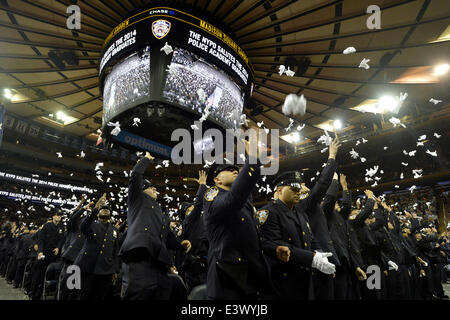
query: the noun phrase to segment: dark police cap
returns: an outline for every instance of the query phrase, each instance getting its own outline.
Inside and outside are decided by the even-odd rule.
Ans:
[[[275,189],[282,186],[289,186],[301,189],[301,184],[303,181],[300,172],[296,171],[290,171],[281,174],[276,177],[273,183]]]
[[[149,180],[145,179],[144,180],[142,186],[142,190],[148,189],[148,188],[152,186],[151,182]]]
[[[55,211],[53,215],[56,216],[62,216],[63,214],[62,210],[59,210],[59,209]]]
[[[99,211],[105,209],[110,211],[111,213],[111,209],[108,205],[104,205],[100,207]]]
[[[235,165],[231,164],[222,164],[216,165],[218,164],[212,164],[208,170],[207,177],[207,185],[211,186],[215,186],[214,179],[220,172],[227,171],[235,171],[233,170],[239,171],[239,167]]]

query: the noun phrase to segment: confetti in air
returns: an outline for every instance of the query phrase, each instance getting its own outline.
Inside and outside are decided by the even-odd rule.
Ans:
[[[213,161],[211,162],[205,159],[205,163],[204,168],[208,168],[216,161]]]
[[[282,113],[287,116],[292,115],[304,115],[306,111],[306,107],[307,101],[303,94],[300,96],[295,95],[297,94],[289,94],[286,98],[282,107]]]
[[[442,100],[439,100],[432,98],[428,101],[436,105],[437,104],[442,102]]]
[[[294,122],[295,121],[291,118],[289,118],[289,122],[290,120],[288,127],[284,130],[286,130],[286,132],[290,131]]]
[[[356,49],[353,47],[347,47],[343,52],[343,54],[351,54],[356,52]]]
[[[352,147],[352,150],[349,152],[352,159],[356,159],[360,156],[359,155]]]
[[[142,123],[141,122],[140,118],[136,117],[133,118],[133,122],[132,126],[138,126]]]
[[[426,152],[426,153],[431,155],[432,156],[437,157],[437,151],[431,152],[431,151],[427,149]]]
[[[395,128],[398,125],[402,126],[403,128],[407,128],[406,127],[405,125],[401,123],[400,119],[393,117],[392,116],[389,120],[389,122],[391,122],[394,126]]]
[[[288,68],[285,72],[287,76],[293,77],[295,74],[295,72],[291,70],[290,70],[289,66]]]
[[[166,55],[168,55],[173,52],[173,50],[172,46],[171,46],[166,42],[164,46],[160,49],[160,51],[164,51]]]
[[[117,136],[120,132],[121,131],[120,127],[120,123],[118,122],[112,123],[114,122],[108,122],[108,126],[114,127],[115,128],[111,130],[111,135]]]
[[[360,63],[359,68],[369,69],[371,67],[368,64],[369,61],[370,63],[370,59],[363,58],[363,59]]]

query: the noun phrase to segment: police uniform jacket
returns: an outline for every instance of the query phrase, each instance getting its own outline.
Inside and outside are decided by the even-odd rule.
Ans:
[[[318,244],[323,252],[331,252],[332,256],[328,257],[328,261],[338,266],[340,265],[339,259],[335,250],[328,227],[326,218],[321,206],[320,203],[324,197],[328,188],[331,183],[334,173],[337,167],[337,162],[333,159],[328,159],[327,164],[322,171],[319,179],[311,190],[309,196],[305,199],[301,200],[296,206],[299,210],[304,211],[308,216],[312,231]]]
[[[182,223],[182,234],[181,238],[187,240],[191,241],[192,248],[190,251],[191,254],[200,255],[206,256],[207,252],[207,242],[203,220],[203,198],[205,193],[207,189],[206,185],[200,185],[198,189],[194,203],[194,208],[189,215],[186,216]]]
[[[339,188],[338,180],[333,179],[328,189],[324,199],[322,207],[326,217],[328,226],[333,244],[341,264],[345,263],[347,267],[353,268],[353,261],[351,257],[350,246],[350,232],[345,219],[344,218],[341,213],[335,210],[335,204],[337,200],[337,195]],[[348,208],[342,208],[344,210],[348,210]],[[348,207],[348,203],[345,204]]]
[[[173,266],[173,259],[169,252],[169,249],[182,250],[181,242],[170,230],[168,217],[161,209],[160,205],[155,200],[142,191],[143,179],[143,174],[151,161],[145,157],[140,159],[131,172],[128,192],[127,231],[124,241],[120,249],[119,255],[124,262],[131,261],[151,260],[158,263],[161,266]]]
[[[91,213],[81,222],[80,229],[84,235],[85,239],[83,246],[74,262],[74,264],[79,266],[82,272],[91,273],[101,275],[107,275],[119,272],[118,247],[118,232],[111,223],[104,223],[97,220],[98,209],[94,208]]]
[[[79,217],[84,213],[84,209],[79,209],[72,214],[67,224],[67,234],[65,243],[63,248],[61,251],[61,256],[68,261],[73,263],[78,255],[83,246],[85,239],[85,235],[81,232],[79,227],[81,222]]]
[[[19,260],[28,259],[29,256],[32,249],[34,252],[33,244],[34,246],[34,242],[31,235],[28,233],[24,234],[23,234],[19,241],[18,249],[16,258]]]
[[[303,213],[289,208],[279,199],[269,203],[257,212],[257,217],[261,226],[261,230],[263,238],[262,242],[264,253],[269,257],[268,261],[270,265],[272,282],[281,298],[286,299],[299,299],[306,298],[311,279],[311,267],[314,255],[313,249],[316,245],[308,223],[307,218]],[[288,262],[284,262],[278,259],[276,255],[276,248],[279,246],[287,246],[290,250],[290,258]]]
[[[207,296],[216,299],[241,299],[265,290],[270,278],[267,263],[263,255],[259,227],[254,217],[254,208],[250,200],[252,192],[260,176],[260,168],[258,164],[254,165],[249,164],[248,159],[229,191],[220,188],[216,186],[211,188],[206,192],[204,202],[204,221],[207,237],[209,242],[207,284]]]
[[[47,256],[49,255],[53,255],[53,251],[56,247],[60,249],[62,240],[64,235],[64,227],[62,223],[56,224],[52,222],[47,222],[38,233],[38,252],[43,252],[43,254]]]

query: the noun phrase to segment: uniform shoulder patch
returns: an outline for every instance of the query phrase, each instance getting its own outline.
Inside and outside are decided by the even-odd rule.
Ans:
[[[256,213],[256,217],[258,220],[260,225],[263,225],[266,221],[268,217],[269,213],[269,210],[265,209],[261,210],[258,210]]]
[[[218,195],[219,191],[218,187],[213,187],[206,191],[204,198],[208,201],[213,201],[216,196]]]

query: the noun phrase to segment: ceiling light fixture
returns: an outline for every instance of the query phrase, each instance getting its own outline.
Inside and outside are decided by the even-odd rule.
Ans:
[[[338,130],[342,129],[343,126],[341,121],[337,119],[338,120],[334,120],[333,125],[336,130]]]
[[[382,96],[379,100],[378,102],[380,110],[383,111],[389,111],[391,112],[397,108],[399,102],[398,101],[398,100],[391,96]]]
[[[434,75],[439,76],[441,76],[445,74],[449,71],[450,67],[449,64],[439,64],[441,65],[437,65],[434,69]]]

